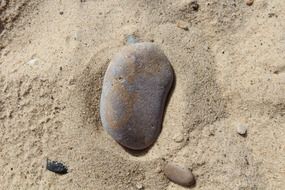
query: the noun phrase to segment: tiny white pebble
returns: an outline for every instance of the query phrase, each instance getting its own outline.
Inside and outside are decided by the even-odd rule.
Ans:
[[[241,135],[245,135],[247,132],[247,126],[243,124],[237,124],[237,132]]]
[[[155,173],[161,173],[162,171],[161,167],[159,166],[155,169]]]
[[[136,185],[137,189],[142,190],[144,188],[142,184],[138,184]]]

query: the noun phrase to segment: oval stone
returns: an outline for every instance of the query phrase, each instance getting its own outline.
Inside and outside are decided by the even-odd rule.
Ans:
[[[188,187],[194,184],[195,182],[194,176],[193,175],[191,171],[187,168],[181,166],[174,163],[168,163],[165,167],[164,172],[167,177],[172,181],[180,185]]]
[[[104,76],[102,91],[100,102],[100,114],[102,123],[105,130],[120,144],[130,149],[137,150],[145,149],[154,143],[160,133],[165,105],[173,80],[173,71],[168,59],[162,51],[152,43],[145,42],[141,43],[137,43],[126,46],[118,53],[114,57],[111,61]]]

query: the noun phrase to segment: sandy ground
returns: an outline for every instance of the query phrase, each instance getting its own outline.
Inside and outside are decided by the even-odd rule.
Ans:
[[[285,190],[285,19],[285,0],[256,0],[252,6],[247,6],[243,0],[199,0],[199,11],[193,11],[189,0],[172,1],[168,0],[40,0],[0,0],[0,167],[0,189],[23,190],[56,190],[71,189],[98,190],[137,189],[140,185],[149,190],[179,190],[183,188],[168,181],[162,171],[166,162],[173,161],[191,168],[196,178],[195,190],[231,189],[236,190]],[[170,60],[176,74],[176,83],[166,111],[162,132],[154,146],[147,152],[137,155],[130,154],[110,138],[102,128],[99,115],[99,101],[104,73],[111,58],[125,43],[127,34],[134,34],[144,41],[152,41],[161,47]],[[46,158],[63,162],[69,167],[69,174],[60,176],[45,170]],[[237,134],[236,127],[239,123],[248,126],[248,133],[245,138]],[[188,23],[189,30],[186,31],[176,26],[177,19]]]

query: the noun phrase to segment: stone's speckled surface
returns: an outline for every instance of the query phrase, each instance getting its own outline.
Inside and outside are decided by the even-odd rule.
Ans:
[[[120,144],[130,149],[139,150],[145,149],[154,143],[160,133],[165,105],[166,100],[173,82],[174,73],[168,59],[160,49],[152,43],[145,42],[143,43],[137,43],[126,46],[113,58],[108,67],[104,77],[102,93],[100,103],[100,115],[104,129]]]
[[[195,183],[195,179],[192,173],[189,169],[178,165],[174,163],[169,163],[165,166],[164,171],[165,175],[172,181],[180,185],[188,187],[194,184]]]

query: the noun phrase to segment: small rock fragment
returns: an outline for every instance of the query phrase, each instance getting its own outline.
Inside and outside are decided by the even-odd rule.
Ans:
[[[195,0],[190,3],[191,8],[195,11],[198,11],[199,9],[199,5],[197,1]]]
[[[144,188],[142,184],[137,184],[136,187],[138,190],[143,190]]]
[[[52,161],[47,159],[47,167],[46,165],[47,170],[51,171],[58,174],[64,174],[68,173],[68,169],[65,165],[61,163],[56,161]]]
[[[243,124],[238,124],[237,127],[237,132],[241,135],[246,135],[247,131],[247,126]]]
[[[183,134],[181,133],[179,133],[175,135],[173,139],[176,143],[180,143],[183,142],[184,138]]]
[[[178,165],[174,163],[169,163],[165,166],[164,171],[165,175],[172,181],[177,184],[188,187],[194,184],[195,182],[195,181],[194,177],[192,173],[189,169]]]
[[[188,25],[188,23],[186,22],[181,20],[177,20],[176,22],[176,26],[179,28],[186,30],[186,31],[189,30]]]
[[[251,6],[253,4],[254,0],[245,0],[245,3],[249,6]]]

